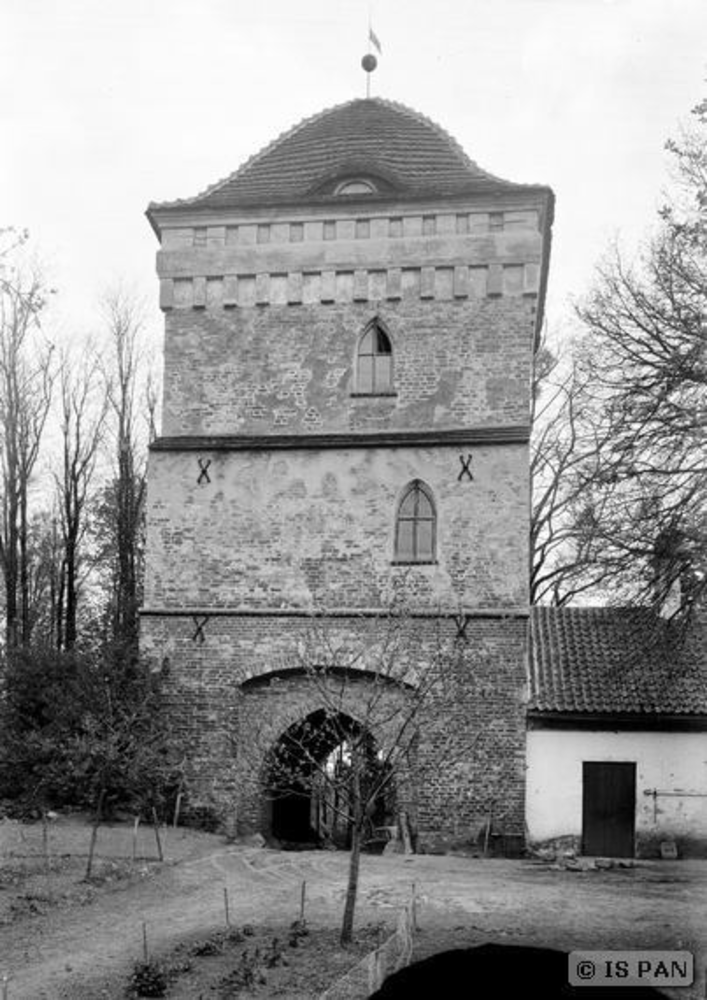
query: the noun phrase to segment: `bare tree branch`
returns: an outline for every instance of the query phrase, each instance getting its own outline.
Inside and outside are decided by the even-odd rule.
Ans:
[[[531,599],[564,603],[588,592],[640,603],[661,603],[679,581],[685,609],[695,600],[707,577],[707,188],[706,183],[707,103],[695,109],[693,127],[668,145],[676,161],[676,183],[671,201],[661,210],[659,230],[631,265],[616,245],[598,270],[594,287],[576,310],[585,334],[570,358],[548,370],[544,360],[537,370],[534,443],[531,471],[533,488]]]
[[[30,589],[31,574],[29,540],[30,524],[29,493],[51,400],[54,379],[53,346],[42,337],[39,320],[48,292],[38,267],[22,263],[20,258],[27,236],[5,229],[0,234],[0,399],[0,518],[0,563],[2,567],[5,596],[5,641],[9,649],[28,644],[31,638]]]

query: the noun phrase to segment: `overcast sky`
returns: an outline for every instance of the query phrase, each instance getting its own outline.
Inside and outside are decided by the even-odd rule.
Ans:
[[[363,0],[63,0],[4,0],[0,38],[0,224],[28,227],[50,268],[67,327],[86,329],[100,291],[120,277],[137,287],[150,301],[154,326],[159,326],[154,259],[157,242],[143,214],[148,202],[191,196],[230,172],[282,131],[319,110],[366,94],[360,59],[366,50],[368,4]],[[707,0],[373,0],[372,22],[383,48],[371,93],[410,105],[442,125],[483,168],[514,181],[548,183],[556,192],[557,208],[549,298],[550,322],[562,326],[568,297],[588,288],[595,262],[615,233],[632,246],[651,224],[668,173],[663,144],[707,91]]]

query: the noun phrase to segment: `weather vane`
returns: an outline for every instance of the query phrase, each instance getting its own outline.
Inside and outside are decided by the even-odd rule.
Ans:
[[[366,97],[370,98],[370,75],[376,68],[378,63],[376,56],[371,52],[371,47],[374,46],[380,55],[382,51],[380,41],[373,30],[369,20],[368,41],[368,51],[361,61],[362,67],[366,73]]]

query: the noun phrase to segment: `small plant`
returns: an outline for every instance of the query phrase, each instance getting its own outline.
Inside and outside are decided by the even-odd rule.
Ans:
[[[139,997],[164,997],[167,991],[168,983],[167,973],[159,963],[153,959],[135,963],[129,985],[129,992],[133,995]]]
[[[251,954],[247,949],[243,952],[239,964],[229,973],[220,980],[218,986],[218,995],[221,1000],[230,1000],[235,997],[244,989],[251,989],[266,982],[266,978],[261,966],[262,960],[258,947]]]
[[[218,955],[223,953],[224,947],[224,943],[220,936],[213,936],[195,944],[192,949],[192,955],[201,957]]]
[[[245,924],[242,928],[242,933],[245,937],[254,936],[255,932],[255,928],[249,924]]]
[[[291,948],[295,948],[299,946],[300,939],[308,936],[309,932],[304,919],[296,919],[290,926],[288,941],[288,943]]]
[[[270,949],[266,951],[263,957],[263,961],[266,968],[274,968],[283,965],[289,964],[283,954],[282,948],[277,937],[273,937],[271,942]]]
[[[53,895],[49,894],[30,892],[26,892],[18,895],[15,901],[10,904],[10,911],[13,917],[36,916],[40,916],[44,914],[49,906],[55,905],[57,901]]]

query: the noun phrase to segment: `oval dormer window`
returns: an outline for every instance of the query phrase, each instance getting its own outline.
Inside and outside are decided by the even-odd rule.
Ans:
[[[365,179],[357,178],[355,179],[349,179],[342,182],[335,189],[335,195],[351,195],[370,194],[375,193],[377,189],[371,181]]]

